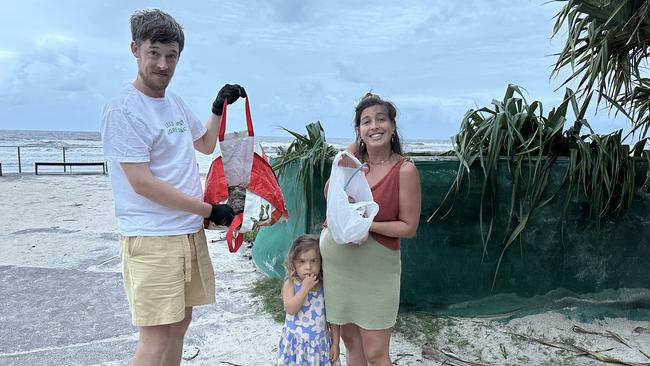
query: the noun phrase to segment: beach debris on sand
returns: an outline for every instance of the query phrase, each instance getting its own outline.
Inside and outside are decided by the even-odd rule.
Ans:
[[[438,350],[426,342],[422,347],[422,358],[436,361],[440,362],[444,365],[455,366],[491,366],[487,364],[469,361],[464,360],[457,355],[452,352],[448,350]]]
[[[632,366],[650,366],[650,363],[640,362],[624,361],[607,355],[602,352],[612,351],[613,348],[597,351],[593,351],[577,345],[564,342],[553,342],[538,338],[515,333],[510,333],[511,335],[524,338],[546,346],[564,350],[574,353],[577,356],[584,356],[600,362],[612,364]],[[610,331],[603,333],[588,331],[575,325],[571,330],[577,333],[598,335],[612,338],[632,349],[632,347],[621,337]],[[636,349],[646,356],[640,349]]]
[[[192,347],[186,347],[183,349],[183,353],[182,358],[184,360],[189,361],[197,357],[200,351],[199,347],[194,346],[190,346]]]
[[[243,183],[241,184],[228,187],[228,198],[227,203],[233,210],[237,214],[242,213],[244,210],[245,198],[248,185]]]

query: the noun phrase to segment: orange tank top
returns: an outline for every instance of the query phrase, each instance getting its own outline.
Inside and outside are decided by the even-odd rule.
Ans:
[[[399,176],[400,168],[405,159],[401,158],[381,180],[371,187],[373,199],[379,206],[379,210],[374,219],[375,222],[392,221],[397,221],[399,212]],[[396,237],[392,237],[373,232],[370,232],[370,235],[381,244],[390,249],[397,250],[400,248],[400,239]]]

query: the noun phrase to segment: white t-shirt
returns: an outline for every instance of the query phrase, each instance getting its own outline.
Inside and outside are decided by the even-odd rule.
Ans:
[[[117,97],[108,102],[103,111],[101,131],[104,155],[108,165],[113,191],[119,233],[124,236],[163,236],[195,233],[202,228],[203,218],[198,215],[166,207],[136,193],[131,186],[121,168],[120,163],[138,163],[149,162],[152,174],[185,194],[201,200],[203,195],[193,143],[207,131],[203,125],[178,96],[168,91],[163,98],[148,97],[129,84]]]

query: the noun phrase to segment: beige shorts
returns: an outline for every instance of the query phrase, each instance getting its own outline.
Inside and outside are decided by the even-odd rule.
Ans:
[[[136,326],[150,326],[177,323],[185,318],[185,307],[215,303],[215,278],[213,268],[207,247],[207,242],[204,231],[202,230],[194,234],[170,236],[140,236],[128,237],[120,236],[120,253],[122,260],[124,285],[132,315],[132,323]]]

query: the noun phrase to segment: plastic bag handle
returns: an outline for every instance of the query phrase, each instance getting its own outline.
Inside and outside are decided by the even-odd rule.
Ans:
[[[348,189],[347,188],[354,176],[365,167],[367,167],[367,165],[368,164],[364,163],[357,168],[347,180],[343,188],[344,191]]]
[[[233,242],[233,235],[235,230],[242,225],[243,219],[243,213],[239,213],[241,214],[236,215],[233,220],[226,234],[226,239],[228,247],[230,253],[236,253],[243,243],[244,235],[243,233],[238,233]]]
[[[348,151],[347,150],[343,150],[336,156],[334,162],[333,160],[333,165],[335,165],[339,168],[338,164],[344,155],[349,157],[354,162],[358,163],[359,165],[349,178],[346,181],[343,187],[344,192],[345,191],[350,183],[354,176],[365,167],[368,165],[366,163],[362,163],[353,155]]]
[[[223,106],[220,124],[219,141],[223,141],[225,136],[226,124],[226,119],[228,100],[225,98]],[[254,136],[254,132],[252,122],[249,103],[249,98],[245,96],[245,100],[246,122],[247,126],[248,136]]]

